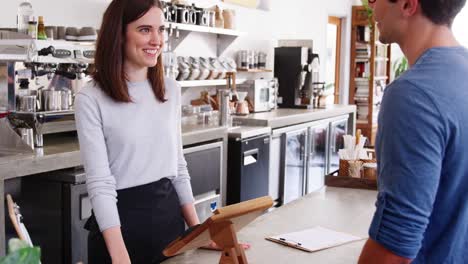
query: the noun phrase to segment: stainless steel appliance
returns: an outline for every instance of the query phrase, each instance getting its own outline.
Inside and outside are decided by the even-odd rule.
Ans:
[[[184,154],[191,179],[192,188],[195,199],[195,207],[200,220],[203,221],[212,215],[212,212],[221,206],[221,186],[223,155],[223,142],[212,142],[188,147],[184,149]]]
[[[318,190],[324,186],[324,179],[325,175],[337,169],[339,165],[338,149],[343,148],[343,143],[342,136],[352,132],[348,129],[349,115],[341,117],[317,121],[273,130],[272,135],[270,158],[269,195],[278,201],[280,205],[288,203],[308,193]]]
[[[278,106],[285,108],[314,108],[314,103],[317,96],[318,98],[321,89],[323,89],[323,83],[319,82],[318,70],[319,60],[318,54],[312,53],[312,49],[308,47],[280,47],[275,48],[274,71],[274,76],[279,80],[279,89]]]
[[[282,138],[283,144],[283,158],[284,162],[283,175],[281,179],[282,191],[282,203],[285,204],[290,202],[300,197],[305,193],[306,173],[306,159],[307,137],[307,128],[304,128],[284,133]]]
[[[344,148],[344,143],[343,136],[350,133],[348,125],[348,117],[343,117],[333,120],[330,124],[330,129],[329,160],[327,170],[327,174],[337,171],[339,168],[339,159],[338,150]]]
[[[230,138],[228,145],[228,153],[227,204],[233,204],[268,195],[269,183],[269,166],[270,144],[270,134],[244,138]]]
[[[276,95],[277,87],[278,83],[276,79],[259,79],[255,80],[250,80],[243,83],[244,84],[237,85],[237,90],[242,91],[248,92],[248,99],[251,103],[253,107],[253,112],[262,112],[269,111],[275,108],[276,104]]]
[[[0,101],[0,109],[6,109],[9,113],[8,119],[15,128],[33,128],[35,137],[35,147],[42,147],[44,134],[75,131],[73,103],[74,94],[90,79],[88,75],[88,66],[93,63],[94,51],[94,44],[86,44],[68,43],[64,41],[39,41],[28,39],[0,39],[0,95],[5,95]],[[35,96],[37,102],[32,102]]]

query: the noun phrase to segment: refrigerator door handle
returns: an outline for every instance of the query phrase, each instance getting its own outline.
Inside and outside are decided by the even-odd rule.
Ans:
[[[259,149],[257,148],[250,150],[244,152],[244,157],[252,155],[254,155],[258,154]]]
[[[258,155],[259,149],[257,148],[255,149],[249,150],[244,152],[243,155],[243,166],[251,165],[252,164],[256,163],[258,159]]]

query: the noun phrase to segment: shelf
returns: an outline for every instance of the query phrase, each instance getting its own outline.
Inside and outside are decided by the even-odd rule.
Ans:
[[[356,126],[360,128],[364,127],[368,127],[368,120],[362,120],[356,119]]]
[[[356,77],[355,76],[354,81],[363,82],[368,82],[369,80],[369,78],[367,77]]]
[[[373,128],[377,128],[377,123],[375,122],[372,126],[368,124],[367,120],[358,120],[357,118],[356,123],[357,130],[358,129],[362,129]]]
[[[238,72],[244,72],[257,73],[268,72],[272,72],[272,70],[266,69],[237,69]]]
[[[386,61],[384,62],[388,61],[388,58],[384,57],[377,57],[373,60],[377,61],[375,62]]]
[[[212,27],[203,26],[188,24],[177,23],[169,22],[165,22],[166,27],[169,28],[177,29],[183,31],[200,32],[205,33],[209,33],[221,35],[236,36],[240,36],[245,34],[244,32],[228,29]]]
[[[378,40],[376,40],[375,42],[375,46],[376,45],[386,46],[390,44],[385,44],[381,42]]]
[[[389,78],[386,76],[375,76],[374,79],[374,81],[382,80],[386,80]]]
[[[369,62],[369,58],[360,58],[356,57],[355,61],[356,63],[361,62],[365,62],[365,63]]]
[[[214,80],[196,80],[182,81],[178,81],[178,82],[181,86],[182,87],[197,87],[216,86],[225,85],[227,84],[225,79],[218,79]],[[236,79],[236,84],[241,84],[245,82],[247,80],[245,79]]]
[[[170,22],[165,22],[165,25],[168,31],[169,39],[171,43],[172,49],[176,49],[181,42],[192,32],[196,32],[214,34],[217,36],[217,57],[221,56],[228,46],[230,46],[235,39],[240,36],[245,34],[244,32],[228,29],[187,24],[176,23]],[[173,35],[179,36],[175,38]],[[175,29],[176,33],[173,33]]]

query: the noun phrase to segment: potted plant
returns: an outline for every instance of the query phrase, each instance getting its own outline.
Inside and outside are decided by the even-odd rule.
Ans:
[[[0,259],[0,264],[40,264],[40,257],[41,253],[39,247],[30,247],[25,241],[15,238],[9,240],[8,245],[8,254]]]

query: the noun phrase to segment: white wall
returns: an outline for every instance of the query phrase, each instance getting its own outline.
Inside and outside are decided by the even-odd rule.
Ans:
[[[329,0],[325,1],[313,0],[270,0],[270,11],[249,8],[221,3],[224,7],[236,10],[237,30],[248,33],[236,39],[222,55],[233,57],[238,49],[252,49],[264,51],[268,53],[267,67],[273,68],[273,51],[278,39],[312,39],[314,43],[314,52],[319,54],[322,59],[321,76],[325,80],[326,27],[330,15],[344,18],[343,33],[341,82],[342,92],[342,102],[347,102],[349,76],[349,57],[351,5],[356,3],[356,0]],[[78,26],[76,27],[91,26],[99,27],[103,13],[110,0],[31,0],[35,14],[44,16],[46,24],[51,25]],[[191,55],[216,56],[216,36],[199,33],[191,33],[176,49],[176,54],[186,56]],[[0,27],[15,27],[17,6],[20,1],[10,1],[3,1],[0,11]],[[272,77],[272,74],[256,74],[244,73],[239,77],[253,78],[262,77]],[[220,1],[215,0],[198,0],[193,2],[201,5],[209,6]],[[194,93],[197,89],[192,89],[187,95]]]

